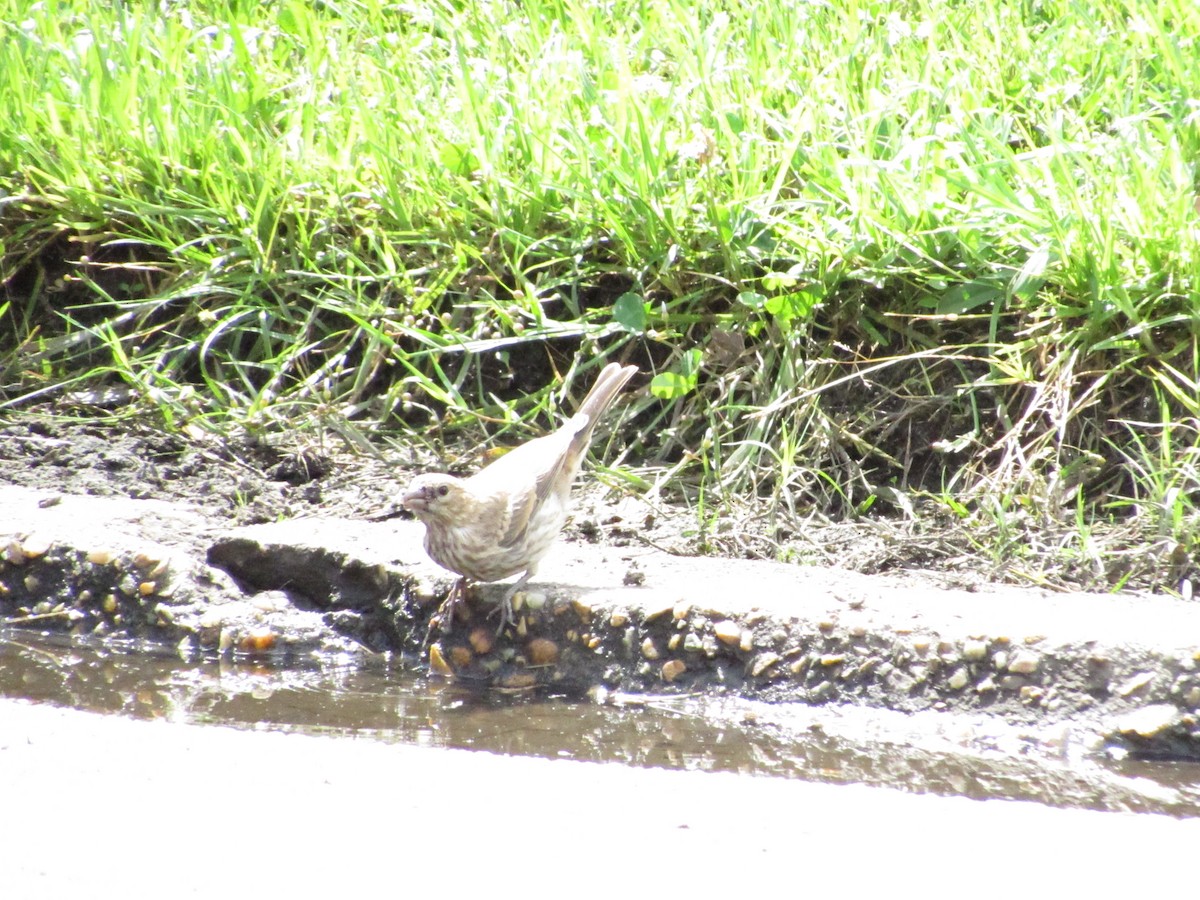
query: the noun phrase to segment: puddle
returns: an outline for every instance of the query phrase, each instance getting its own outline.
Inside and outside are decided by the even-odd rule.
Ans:
[[[89,644],[64,637],[0,630],[0,696],[147,719],[362,737],[388,742],[483,750],[498,753],[695,770],[728,771],[837,783],[860,783],[948,795],[1033,800],[1055,806],[1200,816],[1200,764],[1104,762],[1086,750],[1090,737],[1064,726],[1022,729],[984,717],[926,713],[910,715],[850,707],[813,707],[682,696],[582,698],[477,693],[418,674],[402,660],[365,654],[310,669],[248,661],[188,661],[161,650]]]

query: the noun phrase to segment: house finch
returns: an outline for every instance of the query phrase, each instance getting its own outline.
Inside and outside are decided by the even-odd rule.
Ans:
[[[422,474],[412,481],[401,502],[426,525],[425,550],[436,563],[460,575],[441,612],[444,629],[450,627],[456,605],[464,597],[467,581],[492,582],[524,572],[502,597],[500,631],[513,622],[511,598],[535,574],[537,565],[565,525],[571,487],[589,445],[597,421],[637,369],[612,363],[603,369],[575,415],[551,434],[531,440],[507,453],[472,476],[460,479],[446,474]]]

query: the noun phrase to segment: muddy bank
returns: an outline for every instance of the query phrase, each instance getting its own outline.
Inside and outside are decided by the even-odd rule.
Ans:
[[[168,643],[184,654],[258,654],[282,660],[301,656],[387,651],[411,654],[445,676],[514,691],[546,686],[569,691],[682,692],[715,689],[758,700],[857,704],[905,712],[932,710],[986,712],[1016,723],[1071,720],[1130,750],[1155,756],[1200,758],[1200,605],[1158,596],[1059,594],[1002,587],[967,590],[934,586],[918,577],[868,576],[833,569],[705,558],[679,559],[645,546],[614,546],[598,531],[594,543],[564,542],[553,551],[519,605],[516,628],[497,638],[492,609],[502,587],[485,587],[445,634],[429,624],[452,581],[422,551],[420,525],[406,520],[371,522],[311,514],[251,525],[234,525],[222,511],[188,501],[86,496],[47,489],[0,485],[0,609],[7,625]]]

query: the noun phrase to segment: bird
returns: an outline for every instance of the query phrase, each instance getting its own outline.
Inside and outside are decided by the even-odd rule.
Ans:
[[[464,599],[468,582],[498,582],[521,572],[521,577],[506,590],[500,605],[501,619],[497,634],[513,623],[512,597],[536,574],[538,565],[567,522],[571,487],[586,455],[596,424],[638,368],[611,362],[603,368],[575,415],[550,434],[527,441],[496,459],[473,475],[464,478],[438,473],[416,475],[402,496],[402,505],[426,526],[424,549],[436,563],[460,576],[440,611],[443,630],[449,630],[457,605]]]

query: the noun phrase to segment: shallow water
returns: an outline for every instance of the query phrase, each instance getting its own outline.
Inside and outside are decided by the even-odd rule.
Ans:
[[[61,637],[0,629],[0,696],[149,719],[314,733],[354,735],[382,741],[643,766],[752,773],[826,782],[883,785],[910,791],[988,798],[1028,799],[1058,806],[1200,815],[1200,765],[1106,761],[1084,750],[1086,737],[1063,725],[1042,729],[1017,728],[985,718],[934,713],[909,715],[847,707],[813,707],[682,696],[580,698],[474,692],[421,675],[404,661],[365,654],[318,667],[296,668],[246,660],[188,660],[156,648],[95,645]]]

